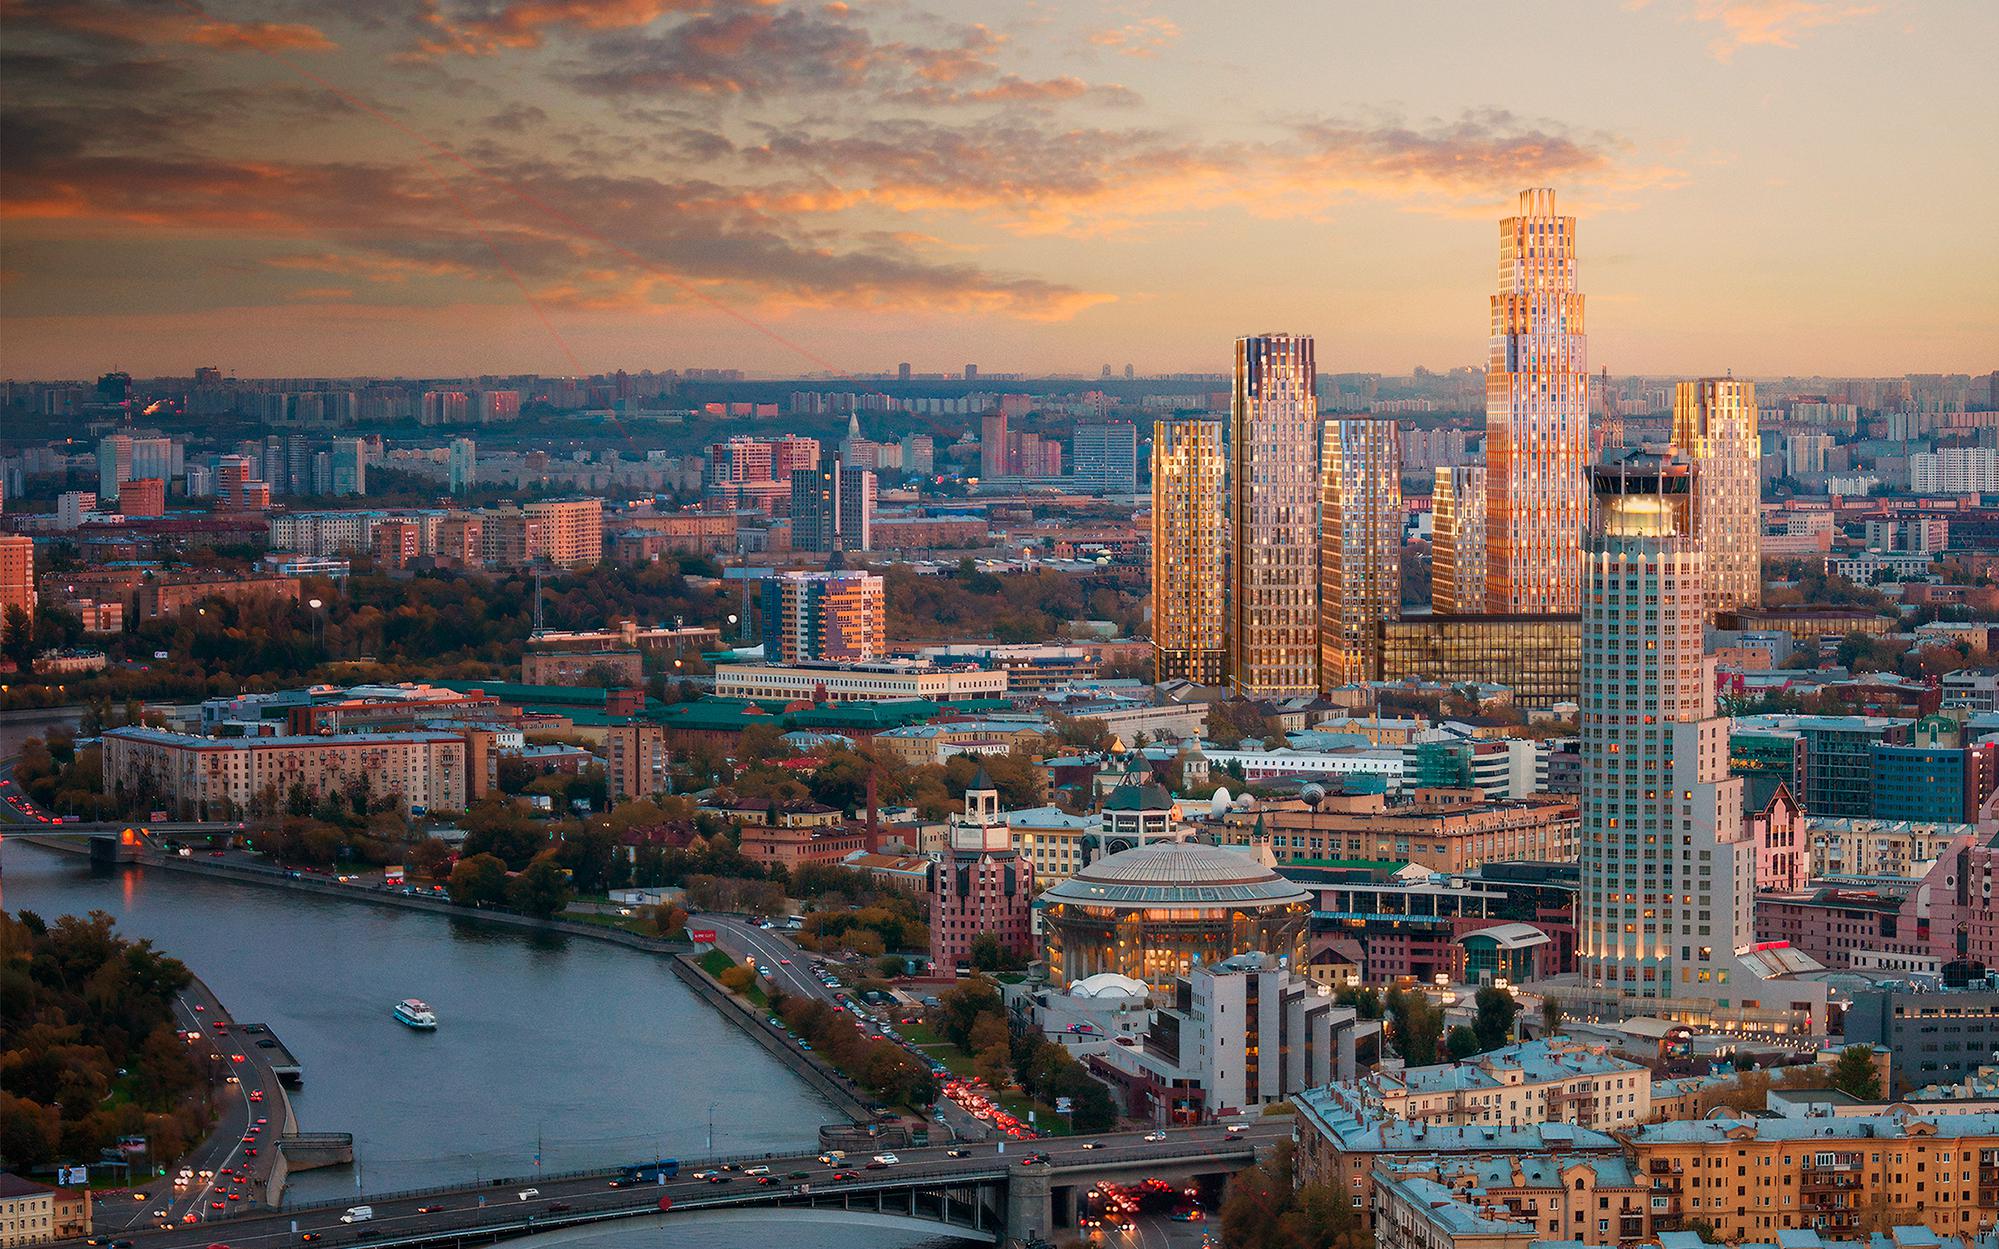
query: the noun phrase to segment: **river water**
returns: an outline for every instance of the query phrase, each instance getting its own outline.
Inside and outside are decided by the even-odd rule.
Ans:
[[[104,909],[127,936],[147,937],[199,974],[239,1020],[268,1023],[303,1064],[303,1090],[293,1096],[301,1130],[353,1132],[358,1166],[302,1173],[293,1180],[292,1197],[311,1200],[534,1172],[537,1150],[545,1171],[556,1172],[662,1156],[693,1158],[708,1153],[711,1106],[715,1152],[798,1151],[816,1144],[815,1128],[838,1114],[759,1046],[697,999],[653,956],[585,939],[484,928],[469,922],[143,868],[94,869],[82,858],[10,841],[0,851],[0,907],[55,916]],[[918,1236],[777,1214],[706,1227],[697,1216],[651,1232],[606,1232],[603,1243],[713,1249],[754,1243],[763,1249],[895,1247],[932,1243]],[[426,999],[441,1017],[436,1033],[418,1034],[394,1022],[389,1008],[408,995]]]

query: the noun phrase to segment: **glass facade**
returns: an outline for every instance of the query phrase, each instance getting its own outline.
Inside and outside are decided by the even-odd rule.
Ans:
[[[1432,611],[1438,614],[1476,614],[1484,612],[1486,595],[1486,469],[1481,466],[1438,467],[1433,492],[1432,584]]]
[[[1316,371],[1313,338],[1303,335],[1273,334],[1238,338],[1235,349],[1229,477],[1229,585],[1225,639],[1229,691],[1241,697],[1283,697],[1318,693],[1319,479]]]
[[[1754,382],[1727,378],[1679,382],[1676,389],[1672,442],[1695,464],[1695,480],[1691,500],[1690,530],[1702,547],[1706,564],[1706,600],[1709,613],[1757,606],[1761,604],[1759,442]]]
[[[1219,685],[1224,681],[1223,517],[1225,459],[1223,421],[1203,418],[1165,418],[1155,424],[1152,448],[1152,624],[1156,682],[1180,678],[1206,685]]]
[[[1415,618],[1378,623],[1378,680],[1396,681],[1411,677],[1455,684],[1473,682],[1501,684],[1511,688],[1518,706],[1543,707],[1579,698],[1581,621],[1578,615],[1481,616]]]
[[[1185,889],[1162,889],[1159,906],[1139,907],[1062,902],[1047,906],[1044,922],[1048,974],[1053,984],[1065,985],[1102,972],[1113,972],[1145,982],[1158,1000],[1170,1000],[1176,981],[1198,964],[1212,965],[1240,953],[1259,951],[1289,960],[1289,966],[1302,967],[1311,905],[1305,901],[1237,906],[1200,906],[1176,900],[1186,897]]]
[[[1488,610],[1496,613],[1571,612],[1579,607],[1582,577],[1581,541],[1588,506],[1589,396],[1583,297],[1576,287],[1576,218],[1556,216],[1554,191],[1543,188],[1520,193],[1519,214],[1500,223],[1499,291],[1492,297],[1487,385]]]
[[[1326,420],[1321,430],[1320,681],[1324,690],[1368,680],[1374,669],[1375,622],[1399,617],[1401,602],[1401,551],[1404,516],[1402,501],[1400,439],[1394,418],[1351,418]]]

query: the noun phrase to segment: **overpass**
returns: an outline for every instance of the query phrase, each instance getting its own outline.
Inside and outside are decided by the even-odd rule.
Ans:
[[[601,1235],[612,1226],[654,1227],[699,1211],[809,1210],[995,1244],[1052,1238],[1075,1228],[1081,1199],[1092,1183],[1155,1177],[1183,1183],[1226,1176],[1290,1133],[1288,1118],[1256,1123],[1237,1138],[1214,1126],[1172,1130],[1165,1141],[1145,1141],[1139,1133],[901,1151],[896,1165],[862,1170],[862,1156],[827,1166],[811,1155],[729,1159],[722,1180],[696,1179],[696,1173],[726,1164],[685,1162],[672,1180],[623,1184],[615,1172],[544,1176],[293,1206],[274,1212],[217,1213],[213,1221],[134,1234],[137,1249],[198,1249],[222,1241],[236,1249],[290,1249],[305,1233],[344,1243],[362,1236],[373,1249],[462,1249],[518,1240],[524,1249]],[[370,1204],[374,1215],[362,1227],[342,1222],[342,1216],[356,1201]],[[747,1176],[748,1166],[769,1167],[768,1177]]]

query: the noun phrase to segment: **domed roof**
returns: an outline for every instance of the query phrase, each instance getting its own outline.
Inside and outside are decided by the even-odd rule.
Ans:
[[[1309,891],[1272,870],[1247,851],[1195,842],[1156,842],[1106,856],[1043,893],[1043,904],[1076,903],[1099,905],[1182,905],[1251,904],[1259,906],[1310,902]]]
[[[1068,993],[1075,997],[1097,999],[1144,998],[1149,994],[1149,987],[1144,982],[1112,972],[1101,972],[1077,981],[1068,988]]]

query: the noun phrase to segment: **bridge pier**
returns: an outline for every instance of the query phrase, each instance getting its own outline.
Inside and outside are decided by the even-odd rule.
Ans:
[[[1016,1165],[1009,1168],[1004,1226],[1000,1230],[1002,1243],[1022,1243],[1051,1236],[1053,1228],[1050,1175],[1045,1167]]]
[[[92,835],[89,840],[90,858],[93,865],[123,865],[140,862],[141,844],[129,829],[119,834]]]

